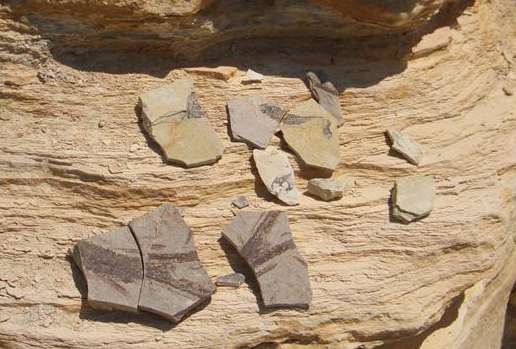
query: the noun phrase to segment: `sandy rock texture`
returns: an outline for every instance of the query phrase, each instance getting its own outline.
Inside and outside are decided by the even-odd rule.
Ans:
[[[516,95],[503,92],[515,83],[516,9],[512,0],[442,1],[149,1],[2,1],[0,11],[0,348],[281,348],[480,349],[501,347],[506,305],[515,280],[516,198]],[[186,223],[191,227],[200,260],[211,279],[233,272],[248,272],[234,250],[220,239],[223,228],[233,219],[231,199],[242,194],[249,198],[251,210],[287,210],[293,239],[307,264],[313,295],[310,310],[282,310],[260,313],[252,279],[239,288],[218,288],[208,305],[175,326],[153,315],[95,311],[86,305],[84,281],[68,253],[81,240],[125,225],[132,219],[166,202],[182,208]],[[229,141],[226,102],[235,96],[260,94],[283,109],[290,109],[311,97],[302,79],[308,71],[325,72],[339,92],[339,99],[345,120],[339,131],[341,158],[332,176],[355,179],[339,201],[323,202],[302,194],[299,206],[286,207],[269,194],[258,178],[246,144]],[[155,144],[146,138],[138,122],[138,95],[190,74],[200,103],[226,150],[218,163],[189,170],[164,163]],[[413,175],[432,175],[437,187],[432,215],[408,225],[393,222],[389,210],[390,191],[396,178]],[[425,154],[418,168],[391,154],[384,132],[390,128],[406,133],[424,148]],[[276,135],[271,145],[286,152],[296,174],[296,187],[304,193],[309,179],[322,177],[318,171],[302,167]],[[265,75],[261,84],[244,85],[240,82],[249,68]]]

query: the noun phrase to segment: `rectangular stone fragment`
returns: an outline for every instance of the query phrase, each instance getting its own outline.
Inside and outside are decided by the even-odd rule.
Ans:
[[[397,219],[405,223],[409,223],[415,220],[425,217],[432,211],[435,192],[435,182],[433,176],[407,176],[409,177],[398,178],[395,183],[392,199],[393,203],[393,216]]]
[[[231,243],[253,271],[258,281],[264,307],[268,308],[289,307],[300,307],[305,308],[309,306],[312,295],[306,262],[299,253],[293,240],[288,223],[288,217],[286,212],[276,211],[250,212],[238,212],[231,224],[224,229],[223,236]]]

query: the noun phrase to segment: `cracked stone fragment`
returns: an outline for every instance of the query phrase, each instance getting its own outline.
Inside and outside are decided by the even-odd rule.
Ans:
[[[405,223],[409,223],[417,219],[427,216],[433,208],[433,203],[435,192],[435,184],[433,176],[410,176],[408,177],[400,178],[396,180],[392,196],[393,208],[393,216],[397,219]]]
[[[330,81],[322,82],[316,74],[312,72],[309,72],[305,75],[307,76],[308,86],[311,92],[313,97],[327,112],[331,114],[337,126],[341,126],[344,121],[339,101],[339,92]]]
[[[223,235],[234,247],[254,272],[258,282],[263,303],[266,308],[285,307],[309,307],[312,295],[306,263],[299,253],[293,240],[288,223],[288,217],[286,212],[274,211],[250,212],[239,212],[232,223],[225,228]]]
[[[246,84],[247,83],[261,83],[264,78],[265,77],[261,74],[254,71],[250,69],[247,70],[246,74],[242,80],[242,83]]]
[[[223,154],[223,144],[209,123],[202,110],[193,91],[193,83],[191,79],[184,78],[141,95],[139,102],[142,109],[142,125],[145,130],[158,144],[161,148],[167,161],[179,163],[187,167],[193,167],[215,163]]]
[[[220,276],[219,276],[216,281],[216,285],[219,286],[233,287],[237,288],[241,286],[245,281],[245,277],[243,274],[239,273],[234,273],[226,275]]]
[[[305,165],[333,171],[336,167],[340,159],[340,152],[338,140],[338,131],[335,125],[332,121],[332,117],[318,104],[312,99],[311,99],[300,104],[290,113],[283,118],[281,128],[284,138],[289,147],[293,150]]]
[[[136,242],[128,227],[123,227],[117,230],[83,240],[76,244],[73,251],[73,257],[76,263],[83,273],[88,286],[88,304],[94,308],[107,309],[116,309],[134,312],[138,311],[138,302],[143,274],[141,256]]]
[[[390,129],[386,131],[386,132],[391,142],[391,149],[402,155],[409,162],[417,166],[421,161],[423,153],[420,145],[398,131],[396,130]]]
[[[280,200],[288,205],[298,205],[300,196],[294,185],[294,173],[287,157],[285,154],[269,146],[267,149],[263,150],[254,149],[253,156],[260,178],[270,193],[274,195]]]
[[[178,322],[200,304],[209,299],[215,288],[208,275],[201,265],[194,245],[192,233],[181,216],[180,211],[171,205],[165,204],[140,217],[133,219],[129,225],[139,245],[143,260],[144,277],[142,283],[139,304],[140,309],[158,314],[174,322]]]
[[[230,119],[231,132],[234,140],[245,142],[262,149],[268,146],[274,133],[275,133],[284,114],[283,110],[267,102],[260,96],[252,96],[248,97],[238,97],[228,101],[227,105]]]
[[[240,209],[244,208],[248,206],[249,206],[249,202],[246,196],[239,196],[232,200],[232,204],[236,207]]]
[[[308,186],[307,188],[309,193],[320,198],[325,201],[333,200],[342,197],[345,188],[345,184],[338,180],[332,179],[316,178],[308,181]]]

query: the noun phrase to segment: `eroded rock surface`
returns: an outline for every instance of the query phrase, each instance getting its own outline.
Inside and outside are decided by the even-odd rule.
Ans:
[[[223,146],[218,135],[214,131],[201,108],[193,91],[193,81],[188,78],[183,78],[172,83],[150,91],[142,95],[139,100],[142,110],[141,116],[144,129],[159,145],[168,161],[182,164],[187,167],[193,167],[215,163],[223,154]]]
[[[429,215],[433,208],[433,204],[435,193],[435,182],[433,176],[410,176],[408,177],[398,178],[395,183],[392,195],[393,205],[393,216],[397,219],[405,223],[409,223],[417,219],[419,219]]]
[[[253,152],[253,158],[258,170],[258,173],[263,183],[270,193],[274,195],[280,200],[288,205],[299,205],[299,193],[295,187],[294,173],[287,156],[282,152],[271,147],[266,148],[268,149],[262,150],[255,149]]]
[[[315,196],[325,201],[328,201],[340,198],[343,196],[345,185],[342,181],[334,179],[316,178],[308,181],[307,189],[310,194]]]
[[[328,81],[322,82],[316,74],[312,72],[308,72],[306,75],[309,88],[311,92],[314,99],[333,117],[336,124],[338,127],[344,123],[344,119],[342,114],[342,110],[340,106],[339,97],[339,92],[335,87],[332,82]]]
[[[140,217],[133,219],[129,224],[141,250],[143,260],[144,276],[140,292],[139,309],[155,313],[175,322],[179,321],[198,305],[209,299],[215,288],[208,275],[200,263],[194,244],[191,230],[185,223],[179,211],[173,206],[165,204]]]
[[[285,141],[305,165],[332,171],[335,169],[340,159],[340,152],[338,138],[338,131],[332,118],[323,108],[312,99],[311,99],[300,104],[283,118],[281,128]]]
[[[98,235],[81,241],[74,247],[73,258],[83,273],[88,286],[88,304],[94,308],[107,309],[115,309],[133,312],[138,312],[138,303],[143,275],[141,256],[137,244],[128,227],[123,227],[113,231]]]
[[[421,161],[423,154],[422,147],[417,143],[412,140],[407,136],[398,131],[393,129],[386,130],[386,132],[391,142],[391,149],[401,155],[405,158],[411,163],[418,166]]]
[[[288,223],[288,216],[286,212],[276,211],[266,211],[264,212],[241,212],[236,216],[231,224],[224,229],[223,235],[234,247],[251,268],[256,276],[259,286],[264,307],[268,308],[287,307],[309,307],[312,295],[306,262],[299,253],[293,240]]]

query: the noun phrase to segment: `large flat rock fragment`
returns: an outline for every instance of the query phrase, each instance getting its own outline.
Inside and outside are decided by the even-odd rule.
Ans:
[[[293,170],[286,155],[282,152],[271,147],[266,148],[268,149],[262,150],[255,149],[253,152],[253,156],[260,178],[270,193],[274,195],[280,200],[288,205],[298,205],[300,196],[299,193],[295,187]]]
[[[338,140],[338,130],[330,115],[316,102],[311,99],[300,104],[283,118],[281,128],[285,140],[288,145],[296,154],[305,165],[328,170],[333,171],[336,167],[340,159],[340,152]]]
[[[288,217],[286,212],[276,211],[251,212],[239,212],[230,225],[224,229],[223,235],[234,247],[251,268],[257,278],[264,306],[268,308],[283,307],[308,307],[311,301],[312,294],[307,267],[306,263],[299,253],[293,240],[288,223]]]
[[[435,182],[433,176],[410,176],[408,177],[400,178],[396,180],[392,196],[393,208],[393,216],[400,221],[407,223],[426,216],[430,213],[433,208],[433,203],[435,192]]]
[[[393,129],[390,129],[385,132],[389,138],[391,142],[391,149],[395,151],[404,157],[409,162],[417,166],[421,161],[423,154],[421,146],[417,143],[412,140],[407,136],[398,131]]]
[[[284,114],[284,111],[270,103],[266,102],[264,98],[260,96],[251,96],[249,97],[237,97],[228,101],[227,105],[230,119],[231,132],[234,140],[246,142],[257,148],[266,148],[269,144],[274,133],[275,133]]]
[[[337,126],[341,126],[344,121],[339,101],[339,92],[330,81],[322,82],[316,74],[312,72],[308,72],[306,75],[309,88],[314,98],[327,112],[331,114]]]
[[[223,150],[222,142],[209,123],[202,110],[193,91],[193,83],[191,79],[184,78],[141,95],[139,100],[142,110],[141,116],[143,128],[161,148],[167,161],[178,163],[188,167],[192,167],[210,164],[215,162],[222,156]]]
[[[128,227],[124,227],[114,231],[82,240],[74,247],[73,258],[83,273],[88,286],[87,303],[94,308],[105,309],[115,309],[133,312],[138,312],[138,303],[143,273],[141,257],[137,244]]]
[[[165,204],[140,217],[133,219],[129,224],[141,250],[143,260],[144,274],[139,303],[140,309],[158,314],[174,322],[178,322],[198,305],[209,299],[215,288],[208,275],[201,265],[194,245],[192,233],[184,221],[178,209],[170,205]]]

